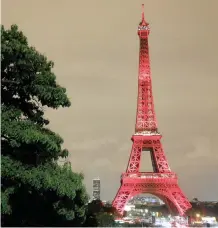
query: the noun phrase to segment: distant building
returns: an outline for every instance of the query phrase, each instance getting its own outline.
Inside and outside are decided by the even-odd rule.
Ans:
[[[93,200],[100,200],[100,179],[98,178],[94,179],[93,180],[93,195],[92,193],[93,197]]]

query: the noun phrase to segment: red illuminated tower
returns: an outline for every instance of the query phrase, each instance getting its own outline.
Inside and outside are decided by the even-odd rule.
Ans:
[[[171,171],[160,140],[162,136],[158,132],[157,124],[152,93],[152,88],[149,56],[148,37],[150,29],[148,24],[144,18],[144,5],[142,5],[143,10],[142,13],[142,20],[138,27],[138,33],[140,40],[139,68],[138,81],[138,91],[137,112],[135,129],[135,133],[132,137],[133,144],[126,172],[121,175],[121,185],[113,202],[113,205],[118,211],[122,215],[126,204],[130,198],[138,194],[147,193],[155,195],[165,202],[172,214],[176,214],[183,215],[191,206],[188,200],[183,193],[178,185],[177,175]],[[153,168],[153,172],[140,172],[139,170],[140,166],[141,154],[143,152],[150,152]]]

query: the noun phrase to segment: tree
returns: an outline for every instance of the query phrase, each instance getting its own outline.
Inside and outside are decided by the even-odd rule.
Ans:
[[[97,217],[98,227],[111,227],[115,226],[115,223],[114,218],[112,214],[109,214],[105,212],[101,212],[97,214]]]
[[[70,102],[66,94],[66,89],[60,86],[56,82],[56,77],[52,71],[54,64],[41,54],[34,48],[29,46],[27,39],[17,26],[13,25],[8,31],[2,25],[1,36],[1,46],[2,50],[1,57],[1,105],[2,119],[1,126],[2,130],[1,139],[2,191],[1,195],[2,201],[2,226],[78,226],[84,222],[85,218],[85,211],[88,198],[83,182],[83,175],[72,172],[71,168],[69,164],[59,166],[57,162],[60,157],[68,157],[68,151],[62,148],[63,139],[58,135],[45,126],[50,123],[44,116],[44,107],[56,109],[60,107],[70,107]]]
[[[115,221],[114,218],[117,214],[116,209],[111,206],[107,205],[107,206],[104,205],[101,200],[94,200],[88,204],[87,211],[87,219],[84,225],[87,227],[111,227],[115,225]]]

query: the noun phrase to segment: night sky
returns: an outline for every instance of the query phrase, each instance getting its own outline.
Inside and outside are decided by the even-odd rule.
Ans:
[[[180,186],[189,198],[197,197],[201,200],[218,200],[218,194],[218,99],[218,43],[218,13],[218,0],[109,0],[2,0],[2,23],[7,27],[14,23],[27,35],[30,44],[34,46],[42,53],[55,62],[55,71],[58,83],[66,87],[72,106],[68,108],[58,110],[47,110],[46,114],[51,121],[50,128],[60,134],[65,141],[64,146],[69,149],[70,155],[69,159],[74,171],[82,171],[85,175],[85,182],[91,195],[92,178],[101,177],[102,192],[101,199],[112,200],[120,184],[120,174],[125,171],[130,153],[132,143],[130,139],[134,131],[136,109],[139,42],[137,34],[137,27],[141,17],[141,4],[145,3],[145,18],[150,23],[151,31],[149,38],[153,91],[156,112],[160,131],[163,135],[163,144],[171,169],[178,174]],[[150,165],[151,161],[147,159],[143,162],[144,172]]]

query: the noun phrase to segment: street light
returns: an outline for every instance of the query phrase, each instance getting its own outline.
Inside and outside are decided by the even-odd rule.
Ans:
[[[196,217],[199,218],[200,216],[199,212],[198,214],[197,212]]]

